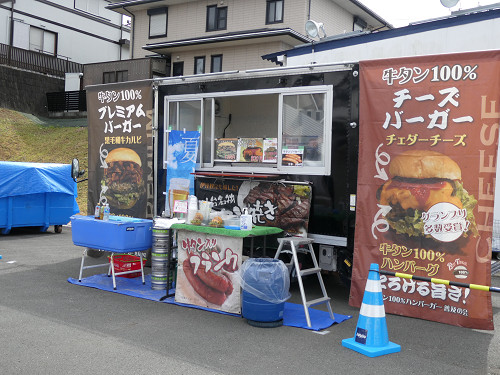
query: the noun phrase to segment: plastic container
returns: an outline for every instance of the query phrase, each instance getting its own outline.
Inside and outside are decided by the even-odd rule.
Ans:
[[[248,213],[248,209],[244,207],[242,215],[240,217],[240,230],[251,230],[252,228],[253,223],[252,222],[252,215]]]
[[[237,216],[234,216],[224,219],[224,226],[226,229],[239,230],[240,230],[240,218]]]
[[[152,220],[111,216],[109,221],[96,220],[91,216],[83,216],[76,215],[71,216],[72,234],[73,243],[78,246],[82,246],[97,249],[116,252],[130,252],[148,250],[152,245]]]
[[[256,325],[255,322],[271,322],[278,323],[274,326],[282,325],[285,301],[290,298],[289,288],[290,284],[289,273],[287,267],[281,260],[266,258],[251,258],[244,262],[238,274],[241,278],[242,296],[242,316],[247,319],[249,324]]]
[[[125,272],[135,270],[139,271],[135,273],[126,274],[122,275],[117,275],[117,277],[133,278],[141,276],[141,272],[140,257],[126,254],[121,255],[113,255],[113,261],[114,269],[115,273],[121,272]],[[147,260],[143,258],[143,267]],[[108,256],[109,262],[111,262],[111,258],[112,257]]]
[[[40,227],[40,231],[45,232],[49,226],[54,225],[56,232],[60,232],[63,225],[69,223],[71,215],[80,212],[76,203],[77,189],[76,183],[71,179],[71,165],[50,163],[38,163],[8,162],[0,161],[0,231],[4,234],[8,234],[12,227]]]

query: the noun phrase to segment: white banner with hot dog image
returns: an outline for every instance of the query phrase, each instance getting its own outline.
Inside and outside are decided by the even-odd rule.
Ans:
[[[235,274],[241,265],[243,239],[182,230],[178,231],[178,263],[175,302],[190,304],[236,314],[241,314],[240,286]]]

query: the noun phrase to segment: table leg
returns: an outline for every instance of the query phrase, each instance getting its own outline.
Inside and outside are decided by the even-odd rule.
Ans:
[[[115,270],[114,267],[114,254],[112,251],[110,258],[111,267],[113,283],[113,289],[116,290]]]
[[[81,282],[82,276],[84,265],[84,260],[86,253],[87,249],[85,248],[83,251],[81,263],[81,266],[79,276],[79,282]]]
[[[140,258],[141,271],[142,279],[142,284],[145,285],[145,281],[144,272],[142,256],[142,252],[140,250],[139,254]]]

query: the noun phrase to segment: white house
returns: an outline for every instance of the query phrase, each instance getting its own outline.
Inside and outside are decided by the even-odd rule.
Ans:
[[[40,52],[81,64],[128,59],[130,55],[130,27],[122,25],[122,15],[106,8],[110,3],[105,0],[13,0],[9,1],[0,0],[0,44]]]

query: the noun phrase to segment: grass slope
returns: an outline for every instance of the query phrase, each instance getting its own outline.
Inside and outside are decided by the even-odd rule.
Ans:
[[[47,125],[40,125],[30,120],[21,113],[6,109],[0,108],[0,161],[15,161],[71,164],[72,158],[79,158],[81,168],[88,170],[88,133],[86,127],[59,127]],[[78,195],[77,200],[82,214],[86,214],[87,208],[87,181],[78,184]]]

